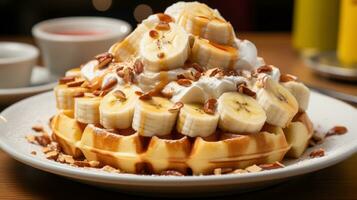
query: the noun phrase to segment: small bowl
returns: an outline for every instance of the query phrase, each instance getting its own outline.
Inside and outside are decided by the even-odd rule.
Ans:
[[[0,42],[0,88],[9,88],[24,87],[29,85],[30,83],[32,69],[36,64],[39,53],[38,49],[31,45],[22,43],[12,42]]]
[[[123,39],[131,30],[131,26],[126,22],[121,20],[101,17],[68,17],[64,18],[60,18],[47,20],[37,24],[32,28],[32,32],[41,50],[43,57],[44,65],[48,67],[51,74],[58,77],[64,75],[66,71],[74,67],[78,67],[85,62],[91,59],[96,55],[103,52],[108,51],[111,45]]]

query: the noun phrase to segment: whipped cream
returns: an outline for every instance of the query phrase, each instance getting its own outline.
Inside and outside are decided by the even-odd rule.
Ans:
[[[104,74],[105,70],[106,69],[100,70],[95,67],[99,64],[98,60],[92,60],[88,62],[81,67],[81,73],[84,78],[88,81],[92,81],[95,78]]]

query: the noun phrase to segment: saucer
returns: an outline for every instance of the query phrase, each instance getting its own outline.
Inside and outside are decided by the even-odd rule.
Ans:
[[[17,101],[30,96],[43,92],[53,89],[53,88],[57,83],[57,81],[49,75],[49,72],[47,68],[38,66],[35,66],[32,71],[31,80],[30,86],[26,87],[14,88],[5,89],[7,88],[0,88],[0,105],[3,106],[9,105]]]

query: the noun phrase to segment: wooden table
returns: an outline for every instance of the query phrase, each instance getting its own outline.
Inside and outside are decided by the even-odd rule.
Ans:
[[[85,185],[29,167],[16,161],[0,150],[0,199],[70,199],[74,198],[93,199],[103,199],[107,198],[126,199],[142,199],[142,197],[132,196]],[[262,190],[244,194],[227,196],[223,199],[274,199],[278,198],[295,199],[357,199],[357,155],[355,155],[341,163],[318,172],[295,178],[287,182]],[[267,63],[279,66],[284,73],[290,73],[298,76],[302,81],[315,86],[322,87],[352,94],[357,95],[357,85],[348,84],[339,82],[334,82],[314,76],[292,49],[290,45],[290,35],[283,33],[259,34],[251,33],[237,35],[241,38],[245,38],[252,41],[256,44],[259,51],[259,55],[264,57]],[[2,41],[7,40],[27,42],[32,43],[31,38],[0,38]]]

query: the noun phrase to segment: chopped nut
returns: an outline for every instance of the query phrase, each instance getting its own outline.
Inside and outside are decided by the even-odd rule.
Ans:
[[[97,66],[98,69],[103,69],[108,66],[108,64],[112,61],[113,57],[113,55],[107,52],[100,54],[95,57],[98,61],[99,63]]]
[[[101,164],[99,163],[101,162],[97,161],[92,160],[94,161],[89,161],[89,166],[92,167],[97,167]]]
[[[263,66],[262,66],[256,69],[256,72],[259,73],[267,73],[272,72],[272,67],[269,65],[265,65]]]
[[[113,173],[111,172],[120,173],[120,170],[114,168],[108,165],[106,165],[100,169],[104,170],[103,171],[109,172]]]
[[[290,74],[281,74],[280,78],[280,82],[284,82],[295,81],[297,80],[297,77]]]
[[[140,95],[139,99],[142,100],[148,100],[152,99],[152,97],[150,93],[147,93]]]
[[[248,171],[243,169],[237,169],[232,172],[230,173],[233,174],[239,174],[248,173]]]
[[[214,174],[217,175],[226,174],[231,172],[234,170],[231,168],[218,168],[214,169]]]
[[[255,92],[251,90],[243,84],[239,84],[241,85],[238,85],[238,92],[252,97],[255,98],[256,98],[256,94]]]
[[[170,30],[170,26],[169,23],[164,22],[160,21],[159,24],[156,25],[155,29],[163,31],[167,31]]]
[[[75,81],[67,83],[65,84],[69,87],[77,87],[81,86],[84,82],[84,80],[77,80],[79,81]]]
[[[170,16],[166,14],[162,13],[158,13],[157,16],[161,22],[170,23],[170,22],[174,22],[174,19]]]
[[[31,143],[35,144],[36,143],[35,136],[31,135],[28,135],[25,137],[29,143]]]
[[[116,90],[113,92],[113,96],[114,96],[121,101],[125,101],[126,100],[126,96],[124,92],[120,90]]]
[[[279,162],[275,162],[275,163],[262,164],[258,166],[264,170],[269,170],[273,169],[284,168],[285,166]]]
[[[165,57],[165,53],[163,52],[161,52],[157,54],[157,57],[161,59],[163,59]]]
[[[51,143],[51,140],[49,136],[47,135],[42,135],[40,136],[35,136],[35,139],[38,144],[44,147]]]
[[[87,89],[88,88],[92,90],[96,90],[100,88],[101,86],[101,81],[97,80],[95,80],[91,82],[87,85]]]
[[[248,167],[244,170],[247,170],[249,172],[259,172],[263,170],[262,168],[256,165],[253,165]]]
[[[348,131],[346,127],[342,126],[336,126],[332,128],[326,133],[325,137],[327,137],[335,135],[342,135],[346,133],[348,132],[346,131]]]
[[[209,78],[210,77],[222,78],[224,75],[224,71],[219,68],[215,68],[211,69],[205,72],[207,73],[204,74],[208,74]]]
[[[33,127],[32,125],[32,130],[36,131],[37,132],[43,132],[44,130],[43,126],[41,125],[34,125]]]
[[[35,151],[31,151],[32,156],[33,155],[37,155],[37,152]]]
[[[160,175],[165,176],[183,176],[185,175],[180,172],[175,170],[164,170],[166,171],[162,171]]]
[[[104,91],[105,90],[111,89],[113,87],[117,84],[117,79],[113,77],[113,78],[108,79],[108,81],[103,85],[101,89]]]
[[[143,63],[139,60],[136,60],[133,67],[135,73],[138,74],[142,73],[144,69]]]
[[[176,112],[180,110],[184,105],[182,102],[177,102],[173,105],[174,106],[167,111],[171,112]]]
[[[309,155],[311,158],[323,157],[325,154],[325,150],[322,148],[318,148],[320,149],[317,149],[311,152]]]
[[[201,73],[205,72],[204,71],[203,67],[201,66],[197,63],[193,63],[189,66],[195,69],[197,71]]]
[[[63,77],[59,79],[59,84],[64,84],[75,81],[75,77],[73,76],[65,76],[67,77]]]
[[[183,74],[179,74],[178,76],[177,74],[177,79],[186,79],[186,78]]]
[[[199,80],[202,74],[201,72],[196,72],[194,75],[194,80]]]
[[[96,90],[91,93],[95,96],[100,96],[100,95],[102,91],[98,90]]]
[[[155,30],[150,30],[149,34],[151,38],[157,39],[159,37],[159,33]]]
[[[88,161],[86,160],[81,161],[77,160],[75,160],[73,164],[74,165],[78,167],[90,167],[90,165]]]
[[[177,82],[178,84],[186,87],[190,86],[192,84],[191,80],[187,79],[178,79]]]
[[[205,103],[203,109],[205,113],[209,114],[213,114],[215,113],[215,109],[217,101],[216,99],[208,99]]]
[[[52,160],[56,160],[58,158],[59,152],[57,151],[51,151],[49,152],[48,152],[45,154],[46,158]]]
[[[117,71],[118,76],[122,77],[125,83],[133,83],[134,81],[134,73],[132,69],[127,67],[120,71]]]
[[[73,95],[74,98],[80,97],[84,97],[84,92],[75,92]]]

